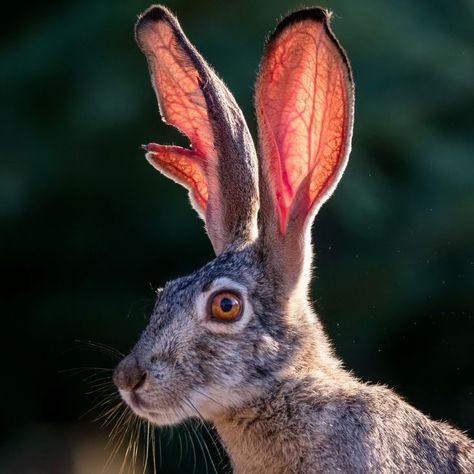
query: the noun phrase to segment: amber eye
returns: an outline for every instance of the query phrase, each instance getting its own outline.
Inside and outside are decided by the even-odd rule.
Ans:
[[[210,311],[213,318],[224,321],[230,321],[234,320],[240,316],[242,307],[241,301],[239,296],[231,292],[225,291],[216,294],[212,297],[210,307]]]

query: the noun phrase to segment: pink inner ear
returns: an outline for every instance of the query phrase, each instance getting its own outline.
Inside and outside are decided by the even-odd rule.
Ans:
[[[290,212],[307,215],[327,198],[338,179],[345,159],[349,129],[348,124],[349,107],[347,67],[340,51],[322,23],[309,19],[290,25],[271,41],[263,61],[257,84],[256,98],[260,137],[264,158],[264,163],[279,216],[281,233],[285,233]],[[292,206],[299,206],[295,211]]]
[[[165,122],[174,126],[187,136],[191,143],[191,149],[153,144],[148,145],[147,159],[158,169],[171,178],[188,188],[195,208],[203,216],[206,210],[208,195],[207,171],[212,162],[217,160],[212,129],[208,116],[206,102],[199,84],[199,74],[187,53],[178,39],[175,31],[164,17],[161,21],[144,23],[139,32],[139,42],[148,59],[154,88],[159,100],[161,112]]]
[[[202,159],[191,150],[176,146],[166,146],[154,144],[147,145],[147,152],[146,156],[149,162],[157,169],[167,176],[189,189],[192,204],[198,213],[204,216],[206,212],[206,208],[208,199],[208,191],[207,180],[203,168]]]

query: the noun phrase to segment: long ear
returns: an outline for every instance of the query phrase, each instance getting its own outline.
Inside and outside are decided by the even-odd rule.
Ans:
[[[146,146],[146,157],[153,166],[169,177],[188,188],[193,206],[205,220],[207,231],[216,253],[220,254],[227,245],[254,240],[257,232],[258,192],[258,175],[256,151],[244,118],[232,95],[185,36],[176,18],[164,6],[152,6],[139,19],[136,25],[136,40],[147,58],[153,86],[157,96],[163,120],[179,129],[191,142],[190,148],[152,144]]]
[[[269,38],[261,64],[256,87],[256,106],[261,154],[260,173],[261,229],[264,246],[268,251],[276,251],[280,268],[291,281],[296,281],[299,273],[308,266],[311,258],[308,254],[310,226],[315,215],[334,190],[345,168],[350,150],[353,120],[354,96],[351,70],[346,56],[329,27],[329,14],[321,8],[311,8],[295,12],[284,19]]]

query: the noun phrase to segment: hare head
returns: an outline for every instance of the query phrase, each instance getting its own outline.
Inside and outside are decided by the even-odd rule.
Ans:
[[[140,17],[136,25],[136,39],[146,57],[163,119],[180,130],[190,141],[190,148],[155,144],[145,145],[147,160],[157,169],[189,190],[192,205],[204,221],[216,258],[193,274],[170,281],[160,290],[148,325],[131,353],[115,369],[114,380],[122,396],[135,413],[158,425],[173,424],[189,417],[198,416],[211,420],[238,408],[271,388],[286,374],[308,373],[327,355],[328,346],[317,320],[309,308],[307,297],[311,259],[310,228],[315,215],[334,190],[345,168],[350,150],[353,119],[353,86],[348,60],[329,27],[329,14],[321,8],[304,9],[291,14],[282,21],[268,40],[257,79],[255,99],[259,139],[258,155],[242,113],[228,89],[188,40],[175,17],[163,6],[153,6]]]

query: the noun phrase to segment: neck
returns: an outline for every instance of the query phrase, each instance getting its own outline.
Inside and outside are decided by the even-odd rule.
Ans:
[[[214,425],[231,459],[234,474],[288,473],[293,474],[305,472],[301,464],[307,454],[317,448],[315,441],[317,434],[314,429],[315,419],[307,414],[317,406],[326,403],[331,391],[342,385],[344,379],[346,379],[345,385],[354,383],[349,374],[339,369],[340,374],[334,374],[334,379],[327,371],[287,378],[275,384],[271,391],[236,410],[228,413],[214,420]],[[300,436],[304,432],[308,436]]]
[[[300,433],[310,433],[312,427],[308,425],[314,422],[307,414],[317,403],[324,403],[328,396],[329,391],[341,386],[353,383],[351,376],[341,368],[340,363],[334,355],[319,323],[309,332],[311,336],[301,345],[306,349],[294,357],[291,367],[278,374],[261,394],[240,407],[222,414],[212,421],[232,461],[234,474],[291,473],[303,472],[298,469],[304,453],[311,449],[307,446],[308,440]]]

